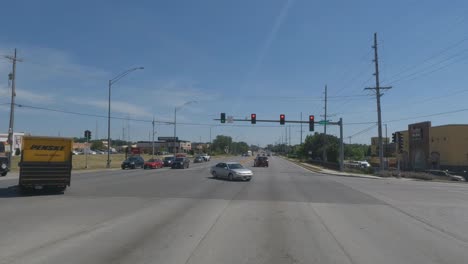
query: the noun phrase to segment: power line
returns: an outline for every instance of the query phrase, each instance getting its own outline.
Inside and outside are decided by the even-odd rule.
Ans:
[[[425,74],[424,72],[428,70],[431,70],[432,67],[437,66],[458,57],[462,54],[468,50],[468,49],[465,49],[460,52],[455,54],[440,61],[432,64],[419,70],[412,73],[406,75],[400,78],[394,79],[388,82],[389,84],[393,84],[401,81],[409,77],[411,77],[422,73]],[[429,72],[431,73],[437,71],[455,63],[459,61],[455,61],[455,62],[450,63],[436,69],[432,71]],[[464,56],[462,60],[468,58],[468,57]],[[420,77],[422,76],[417,76]]]
[[[377,126],[377,124],[375,124],[358,132],[350,136],[349,137],[351,138],[356,136],[367,132],[371,130]]]
[[[467,40],[468,40],[468,37],[465,37],[459,41],[440,51],[425,59],[419,63],[416,64],[412,66],[408,66],[398,72],[390,77],[390,79],[394,79],[396,77],[409,70],[427,62],[434,58],[435,58],[456,47],[460,45]]]

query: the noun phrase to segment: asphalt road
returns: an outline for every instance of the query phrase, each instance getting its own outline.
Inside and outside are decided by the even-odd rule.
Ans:
[[[120,170],[73,174],[71,188],[61,195],[18,196],[15,188],[16,180],[10,178],[0,179],[0,263],[57,263],[162,263],[167,264],[274,263],[367,263],[371,264],[420,263],[468,263],[468,184],[433,183],[413,181],[364,179],[315,174],[277,157],[271,157],[269,168],[254,168],[254,177],[251,182],[234,182],[212,179],[207,169],[216,162],[196,164],[185,170]]]

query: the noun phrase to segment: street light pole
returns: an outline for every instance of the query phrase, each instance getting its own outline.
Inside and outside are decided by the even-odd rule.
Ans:
[[[112,82],[113,81],[109,80],[108,87],[108,122],[107,141],[107,146],[108,144],[107,153],[107,161],[106,168],[110,168],[110,152],[111,148],[110,135],[110,121],[111,103],[111,88]]]
[[[173,139],[174,145],[174,159],[176,155],[176,124],[177,119],[176,118],[176,116],[177,110],[182,108],[182,107],[192,103],[196,103],[198,101],[189,101],[177,107],[175,107],[174,112],[174,135]]]
[[[155,121],[153,116],[152,126],[153,130],[152,131],[152,157],[154,160],[155,144],[154,140],[155,130],[154,132],[155,128]]]
[[[174,128],[173,143],[173,147],[174,159],[176,156],[176,117],[177,107],[175,107],[174,112]]]
[[[111,90],[112,84],[116,83],[117,82],[124,77],[130,73],[137,70],[142,70],[145,68],[143,67],[137,67],[126,70],[112,79],[108,81],[108,129],[107,142],[108,146],[107,151],[107,159],[106,168],[110,168],[110,162],[111,164],[110,155],[111,146],[110,131],[110,123],[111,115],[110,117],[111,111]]]

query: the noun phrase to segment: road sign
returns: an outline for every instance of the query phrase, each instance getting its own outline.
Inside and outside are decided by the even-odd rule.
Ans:
[[[165,141],[174,141],[174,137],[158,137],[158,140]],[[178,137],[175,137],[175,141],[178,141]]]
[[[330,124],[328,123],[332,121],[330,120],[321,120],[317,122],[319,123],[318,124],[322,125],[326,124]]]
[[[233,121],[234,117],[232,116],[228,116],[227,119],[227,123],[233,123]]]

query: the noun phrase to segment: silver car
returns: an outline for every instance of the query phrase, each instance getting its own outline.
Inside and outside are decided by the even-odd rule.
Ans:
[[[239,163],[237,162],[223,162],[217,164],[213,167],[211,169],[211,173],[214,178],[225,178],[230,180],[231,181],[239,179],[239,180],[250,181],[253,175],[252,171],[251,170],[244,167]]]

